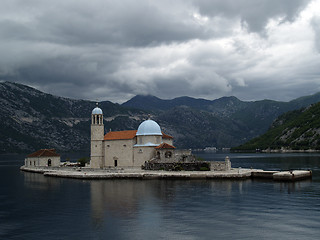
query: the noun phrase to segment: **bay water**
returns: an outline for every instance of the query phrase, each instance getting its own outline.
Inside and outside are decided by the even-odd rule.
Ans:
[[[297,182],[275,182],[271,180],[258,180],[254,179],[240,180],[83,180],[47,177],[36,173],[21,172],[19,168],[23,163],[24,155],[0,155],[0,239],[156,239],[320,239],[320,154],[254,154],[198,153],[197,155],[207,160],[223,160],[228,154],[232,163],[232,167],[255,168],[270,170],[311,169],[314,178]]]

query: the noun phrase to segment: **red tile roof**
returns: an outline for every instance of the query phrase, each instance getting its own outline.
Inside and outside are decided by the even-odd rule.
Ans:
[[[124,131],[111,131],[106,134],[105,133],[104,140],[124,140],[133,139],[136,135],[137,130],[128,130]],[[167,139],[173,139],[173,137],[162,132],[163,135],[162,138]]]
[[[104,140],[122,140],[133,139],[136,135],[137,130],[128,130],[126,131],[113,131],[109,132],[104,136]]]
[[[59,157],[60,155],[56,153],[56,150],[54,149],[41,149],[37,151],[26,156],[29,157]]]
[[[163,143],[158,146],[154,148],[158,149],[175,149],[175,147],[171,145],[166,143]]]
[[[162,138],[169,139],[173,139],[173,137],[164,133],[163,131],[162,134]]]

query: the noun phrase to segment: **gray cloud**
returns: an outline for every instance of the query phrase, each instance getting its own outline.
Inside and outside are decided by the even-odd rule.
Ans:
[[[175,1],[110,1],[101,0],[83,1],[74,0],[47,2],[40,0],[25,1],[19,0],[14,1],[4,0],[0,12],[0,80],[19,81],[60,96],[98,100],[124,101],[137,94],[151,94],[165,98],[170,98],[185,95],[212,99],[226,95],[234,95],[246,100],[269,98],[284,100],[320,91],[319,70],[319,54],[315,50],[315,46],[319,47],[319,11],[319,1],[293,0],[278,1],[259,0],[220,1],[216,0],[186,1],[181,0]]]
[[[66,44],[117,44],[129,46],[139,46],[152,45],[164,42],[183,41],[198,37],[205,38],[209,38],[209,33],[198,24],[194,19],[192,13],[192,6],[186,6],[183,1],[177,1],[175,4],[170,1],[132,1],[128,0],[120,1],[104,1],[94,0],[81,5],[76,1],[68,1],[62,4],[58,1],[52,4],[51,8],[41,8],[39,13],[35,15],[32,23],[37,26],[33,30],[32,36],[37,35],[38,30],[44,34],[43,39],[50,41]]]
[[[257,0],[239,0],[235,1],[231,0],[226,0],[222,1],[216,0],[195,0],[194,2],[198,5],[201,13],[205,15],[212,16],[224,16],[228,18],[240,18],[242,22],[247,23],[250,30],[259,32],[263,30],[269,19],[276,17],[281,17],[284,19],[281,21],[292,21],[296,18],[299,13],[310,1],[308,0]]]
[[[315,46],[318,52],[320,53],[320,16],[316,16],[312,18],[311,24],[313,28],[315,33],[315,37],[314,42],[315,42]]]

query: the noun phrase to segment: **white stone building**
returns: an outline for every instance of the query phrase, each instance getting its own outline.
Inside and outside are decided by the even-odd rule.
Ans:
[[[164,155],[168,158],[174,157],[174,154],[173,137],[170,136],[162,132],[160,126],[154,121],[149,119],[141,123],[137,130],[117,131],[111,131],[105,134],[104,135],[103,112],[98,106],[92,110],[91,135],[91,151],[90,168],[97,168],[120,167],[141,167],[145,161]]]
[[[37,151],[28,155],[27,156],[25,159],[25,166],[30,167],[56,167],[60,166],[60,155],[56,153],[56,150],[54,149],[41,149]]]

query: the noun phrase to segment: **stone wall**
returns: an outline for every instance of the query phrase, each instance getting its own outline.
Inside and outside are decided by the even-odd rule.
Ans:
[[[133,139],[127,139],[125,140],[114,140],[104,141],[104,167],[130,167],[134,166],[133,146],[135,142]]]
[[[91,168],[100,168],[104,167],[103,156],[104,149],[103,149],[104,129],[104,125],[102,124],[92,124],[91,127],[91,145],[90,164]],[[97,119],[98,118],[94,119],[97,120]]]
[[[170,144],[168,145],[173,145],[173,139],[169,138],[162,138],[162,142],[165,143]]]
[[[212,171],[229,171],[231,168],[231,163],[229,157],[227,157],[226,156],[225,161],[216,161],[210,162],[211,166],[210,167]]]
[[[215,171],[227,171],[231,170],[231,163],[229,157],[225,157],[225,161],[188,161],[190,162],[175,161],[175,160],[170,162],[168,161],[163,161],[155,159],[148,161],[145,162],[144,167],[145,170],[155,170],[176,171],[210,171],[208,170]]]
[[[141,147],[135,146],[133,147],[134,161],[134,166],[137,167],[141,167],[144,163],[144,162],[149,160],[153,158],[155,154],[155,151],[154,146],[145,146]]]
[[[160,149],[156,151],[154,159],[155,160],[158,162],[195,162],[196,160],[195,156],[193,154],[192,156],[191,150],[170,149],[169,149]]]
[[[192,154],[191,150],[181,149],[175,149],[174,153],[175,157],[175,160],[179,162],[195,162],[196,160],[195,156],[193,155]]]
[[[28,167],[45,167],[49,166],[52,167],[56,167],[60,166],[60,156],[53,156],[51,157],[30,157],[25,158],[25,166]]]
[[[214,171],[226,171],[227,169],[226,163],[223,161],[213,161],[215,162],[211,162],[211,170]]]
[[[161,162],[151,161],[147,161],[146,163],[145,161],[144,169],[147,170],[155,170],[174,171],[210,171],[210,162],[201,161],[193,162]]]

